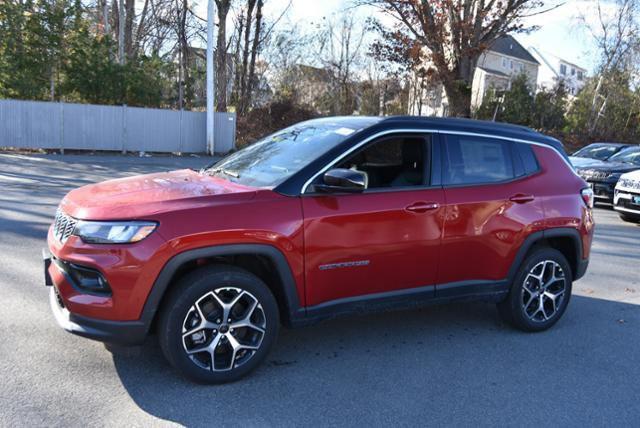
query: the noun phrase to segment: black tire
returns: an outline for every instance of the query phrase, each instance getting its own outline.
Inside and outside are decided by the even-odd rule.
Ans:
[[[237,267],[221,265],[203,267],[189,273],[183,277],[175,284],[164,302],[158,325],[158,339],[164,355],[171,365],[182,375],[198,383],[216,384],[230,382],[240,379],[254,369],[265,359],[277,336],[280,323],[277,303],[273,295],[265,283],[253,274]],[[238,327],[234,333],[233,323],[225,323],[225,320],[210,319],[225,310],[210,293],[214,293],[222,299],[231,293],[230,301],[242,294],[243,301],[236,304],[230,311],[232,320],[234,309],[246,305],[247,317],[260,317],[260,326],[264,328],[264,333],[248,328]],[[194,345],[189,350],[200,349],[191,339],[195,334],[183,340],[183,326],[188,323],[190,315],[198,326],[202,325],[195,305],[198,300],[205,309],[199,308],[207,323],[218,324],[218,329],[202,329],[203,335],[201,347],[212,344],[215,350],[213,354],[203,351],[194,356],[187,355],[187,344]],[[248,357],[242,363],[235,367],[236,357],[228,335],[236,336],[239,334],[248,335],[259,338],[252,344],[258,347],[255,351],[244,349],[236,353]],[[225,371],[212,370],[212,355],[216,356],[219,350],[217,346],[223,351],[232,353],[229,359],[229,369]],[[258,301],[254,309],[250,309],[254,298]],[[213,309],[209,312],[204,311],[208,307]],[[246,293],[239,293],[236,289],[241,290]],[[236,344],[243,342],[238,338]],[[208,359],[209,368],[205,368]]]
[[[623,214],[625,213],[618,212],[620,219],[626,222],[633,223],[639,223],[640,221],[640,215],[636,216],[636,215]]]
[[[498,309],[501,316],[506,322],[523,331],[530,332],[542,331],[550,328],[562,317],[570,300],[572,288],[572,271],[564,255],[557,250],[550,248],[539,248],[534,250],[526,257],[518,271],[506,299],[498,303]],[[549,279],[548,272],[553,269],[553,276],[563,277],[563,284],[559,279],[555,281],[541,281],[533,275],[539,275]],[[548,288],[537,288],[542,284],[549,282]],[[560,293],[560,286],[564,286],[564,292]],[[527,290],[533,290],[537,293],[532,293]],[[526,287],[524,281],[528,281]],[[558,302],[554,303],[557,298]]]

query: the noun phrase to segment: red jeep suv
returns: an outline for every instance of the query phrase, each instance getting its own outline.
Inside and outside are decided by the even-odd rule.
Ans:
[[[592,213],[593,193],[572,168],[560,142],[524,127],[459,119],[343,117],[312,120],[284,129],[199,171],[183,170],[112,180],[75,189],[63,198],[49,232],[45,264],[45,282],[51,286],[50,303],[57,322],[69,332],[109,343],[138,344],[155,331],[166,359],[182,374],[199,382],[216,383],[238,379],[259,365],[275,341],[280,325],[300,326],[337,315],[477,298],[497,303],[501,317],[524,331],[542,331],[557,323],[569,303],[573,281],[583,276],[587,268],[594,227]]]

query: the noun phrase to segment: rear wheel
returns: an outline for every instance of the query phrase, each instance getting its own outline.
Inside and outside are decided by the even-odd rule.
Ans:
[[[569,265],[563,254],[553,248],[543,248],[534,251],[525,259],[516,275],[507,298],[498,304],[498,308],[501,315],[505,320],[520,330],[532,332],[546,330],[555,324],[563,315],[570,299],[572,287],[572,273]]]
[[[279,325],[279,317],[276,301],[266,284],[249,272],[230,266],[213,266],[199,269],[186,275],[175,286],[163,308],[159,324],[159,341],[165,357],[181,374],[195,381],[203,383],[222,383],[237,380],[258,366],[266,356],[276,337]]]

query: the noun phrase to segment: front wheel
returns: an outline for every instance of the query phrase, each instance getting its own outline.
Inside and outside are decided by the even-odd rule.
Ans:
[[[500,314],[504,320],[521,330],[531,332],[546,330],[555,324],[564,314],[570,299],[572,288],[572,273],[569,265],[563,254],[553,248],[543,248],[534,251],[525,259],[516,275],[507,298],[498,304]]]
[[[269,289],[258,277],[244,270],[229,266],[212,266],[199,269],[186,275],[175,285],[164,306],[160,318],[158,335],[161,348],[168,361],[184,376],[201,383],[224,383],[239,379],[258,366],[266,356],[276,338],[279,325],[279,315],[276,301]]]

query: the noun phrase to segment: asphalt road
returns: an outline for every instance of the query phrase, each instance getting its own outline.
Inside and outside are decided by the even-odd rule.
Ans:
[[[171,424],[221,426],[396,425],[529,426],[640,426],[640,227],[620,221],[612,210],[596,209],[597,231],[588,275],[574,285],[574,296],[564,317],[551,331],[538,334],[523,334],[502,324],[493,305],[481,303],[457,304],[409,311],[346,318],[303,329],[283,331],[267,362],[244,381],[222,386],[198,386],[181,379],[165,362],[155,341],[151,340],[138,352],[111,354],[99,343],[73,336],[58,328],[48,308],[48,290],[42,284],[41,248],[59,200],[71,188],[91,182],[143,172],[202,166],[207,158],[153,158],[70,156],[26,156],[0,155],[0,426],[163,425]]]

